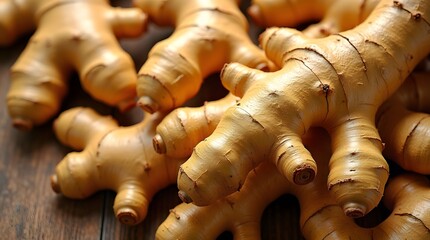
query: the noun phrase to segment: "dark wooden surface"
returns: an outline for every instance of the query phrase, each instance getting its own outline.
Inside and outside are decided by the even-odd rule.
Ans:
[[[0,175],[0,239],[153,239],[157,227],[165,218],[169,212],[179,201],[176,187],[172,186],[160,192],[155,197],[152,201],[145,221],[134,227],[125,226],[119,223],[113,214],[112,205],[116,193],[108,191],[99,192],[84,200],[71,200],[56,194],[51,189],[49,179],[56,165],[71,149],[63,146],[57,141],[53,133],[51,121],[29,132],[23,132],[13,128],[7,110],[5,101],[9,84],[9,69],[22,51],[29,36],[22,38],[11,47],[0,49]],[[298,220],[299,209],[296,199],[291,196],[283,196],[269,206],[262,217],[262,239],[300,239]],[[132,124],[140,119],[142,114],[138,108],[125,115],[119,115],[117,111],[93,100],[82,91],[78,81],[75,76],[71,76],[71,89],[63,104],[63,110],[75,106],[90,106],[102,113],[115,115],[122,125]],[[150,27],[147,33],[139,39],[129,40],[123,40],[122,45],[133,57],[138,68],[142,65],[150,48],[154,43],[170,34],[171,29],[161,29],[154,27]],[[219,237],[225,239],[231,239],[231,234],[225,233]],[[201,93],[209,98],[212,90]]]

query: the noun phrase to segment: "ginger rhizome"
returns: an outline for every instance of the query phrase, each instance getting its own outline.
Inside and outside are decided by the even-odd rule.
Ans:
[[[30,0],[26,1],[5,1],[15,7],[31,5],[30,13],[26,10],[24,14],[32,14],[25,19],[30,19],[38,27],[30,39],[27,46],[11,69],[11,85],[7,97],[7,106],[14,126],[23,129],[30,129],[34,126],[44,123],[55,115],[59,110],[62,100],[67,93],[68,85],[68,79],[74,70],[78,73],[83,88],[94,98],[110,105],[115,106],[124,111],[135,104],[136,88],[136,71],[131,57],[120,46],[117,37],[136,37],[144,31],[146,26],[146,16],[139,8],[117,8],[110,6],[108,0],[90,0],[86,1],[76,0]],[[24,10],[11,11],[10,15],[17,12],[23,15]],[[15,19],[21,23],[23,19]]]
[[[357,225],[354,220],[345,216],[342,210],[334,201],[330,201],[329,196],[319,191],[303,193],[304,197],[310,199],[306,203],[300,202],[301,210],[301,228],[305,239],[355,239],[366,240],[374,239],[378,240],[393,239],[411,239],[424,240],[430,238],[430,181],[426,176],[415,174],[404,173],[404,174],[390,178],[385,191],[383,201],[384,204],[392,213],[381,223],[375,227],[369,228],[364,228]],[[303,218],[306,214],[310,218]],[[307,212],[310,208],[313,211]]]
[[[145,218],[151,198],[160,190],[176,182],[179,165],[185,160],[172,158],[156,153],[153,148],[152,141],[157,124],[161,121],[162,116],[158,114],[154,115],[146,115],[140,123],[126,127],[119,127],[113,118],[106,116],[101,116],[91,109],[78,107],[63,112],[54,123],[54,130],[59,140],[64,144],[82,152],[71,152],[57,165],[55,173],[51,178],[52,188],[67,197],[79,199],[85,198],[100,190],[109,189],[117,192],[113,208],[116,216],[124,224],[133,225],[139,223]]]
[[[207,206],[199,206],[183,203],[171,210],[169,215],[156,231],[156,239],[214,239],[225,231],[230,231],[236,239],[260,239],[260,219],[265,208],[274,200],[284,194],[292,194],[298,198],[300,205],[300,225],[303,236],[307,239],[390,239],[396,237],[400,239],[408,238],[415,239],[427,239],[430,235],[428,227],[430,220],[430,182],[425,176],[410,174],[401,175],[390,179],[384,194],[383,203],[391,212],[390,216],[376,227],[370,228],[363,228],[356,224],[354,220],[344,215],[342,208],[338,205],[327,188],[327,178],[329,173],[328,164],[331,154],[329,135],[321,129],[314,128],[309,130],[304,137],[304,143],[318,164],[319,173],[313,182],[303,186],[293,184],[285,179],[276,168],[274,164],[268,161],[263,162],[248,175],[241,191],[234,193]]]
[[[327,184],[337,203],[341,205],[345,214],[352,217],[364,216],[380,202],[389,173],[389,167],[382,154],[383,144],[377,131],[374,120],[377,109],[388,97],[394,93],[418,63],[430,50],[430,16],[430,1],[381,1],[366,21],[351,30],[318,39],[307,38],[297,30],[285,28],[269,28],[260,37],[260,43],[266,54],[282,70],[267,73],[236,63],[227,64],[221,74],[222,82],[228,90],[241,98],[237,104],[226,111],[212,134],[196,146],[191,156],[181,167],[178,177],[178,186],[185,202],[193,201],[197,205],[207,205],[240,189],[248,173],[263,160],[272,161],[289,181],[298,184],[306,184],[312,181],[317,171],[316,163],[300,139],[311,126],[322,126],[328,131],[332,139],[333,154],[329,163],[330,171]]]
[[[219,235],[225,231],[230,231],[233,235],[235,239],[260,239],[260,220],[264,210],[269,204],[282,195],[288,193],[294,185],[290,184],[277,170],[273,163],[266,160],[249,173],[243,186],[240,191],[234,193],[207,206],[199,206],[183,203],[171,210],[169,215],[163,223],[158,228],[156,234],[156,239],[216,239]],[[330,141],[325,132],[317,129],[307,132],[306,145],[321,161],[328,161],[330,154]],[[323,172],[321,172],[322,179],[324,177]]]
[[[404,169],[423,174],[430,174],[430,154],[429,149],[430,127],[430,80],[430,72],[413,72],[392,97],[384,103],[378,111],[377,118],[377,127],[385,146],[383,153],[387,158],[394,161]]]
[[[2,0],[0,3],[0,46],[8,46],[12,44],[22,35],[29,32],[35,28],[35,23],[33,19],[32,13],[35,7],[31,5],[37,2],[36,1],[30,0]]]
[[[253,0],[248,10],[249,15],[256,24],[263,27],[294,27],[314,21],[320,21],[306,27],[302,32],[309,37],[321,37],[350,29],[364,21],[380,0],[350,0],[346,1],[340,0],[304,0],[300,1],[284,0]]]
[[[260,239],[261,233],[260,234],[261,219],[263,212],[268,205],[282,195],[287,192],[289,184],[286,180],[277,170],[271,162],[264,162],[249,174],[241,191],[234,193],[207,206],[197,206],[193,204],[182,203],[171,210],[169,215],[165,220],[158,228],[156,234],[156,239],[216,239],[221,234],[226,231],[230,231],[236,240],[243,239]]]
[[[183,107],[175,109],[164,118],[157,127],[156,134],[153,139],[154,147],[157,152],[161,154],[165,154],[171,157],[182,158],[189,157],[197,144],[212,133],[226,109],[234,105],[238,100],[238,98],[231,94],[227,94],[226,96],[218,100],[209,102],[205,102],[203,106],[199,107]]]
[[[134,0],[134,4],[148,14],[150,19],[158,25],[164,25],[174,26],[175,30],[170,37],[157,43],[150,51],[147,60],[141,68],[138,74],[137,86],[138,104],[145,110],[150,112],[170,110],[182,105],[198,92],[204,79],[209,75],[220,71],[225,63],[232,62],[239,62],[252,68],[267,69],[271,67],[270,63],[265,57],[264,52],[254,44],[248,34],[248,23],[246,18],[240,10],[236,0],[214,0],[204,1],[192,0],[185,3],[181,0],[160,1],[146,0]]]

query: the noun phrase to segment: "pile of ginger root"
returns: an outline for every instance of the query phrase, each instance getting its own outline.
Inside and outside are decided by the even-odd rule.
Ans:
[[[297,216],[302,238],[310,239],[430,239],[430,70],[427,57],[430,52],[430,0],[254,0],[246,1],[232,0],[180,1],[132,0],[132,7],[116,8],[108,0],[0,0],[0,46],[10,46],[22,34],[34,31],[25,49],[11,69],[11,86],[6,100],[13,126],[26,131],[51,122],[59,142],[74,149],[60,161],[51,177],[51,187],[55,192],[74,199],[86,198],[98,191],[112,190],[117,193],[113,208],[116,217],[122,224],[136,226],[144,221],[154,195],[170,185],[176,185],[181,204],[170,210],[156,232],[155,239],[215,239],[227,230],[236,239],[261,239],[262,214],[272,202],[284,195],[293,195],[298,201],[301,215]],[[124,113],[137,108],[143,119],[126,126],[120,126],[114,117],[103,115],[83,105],[65,110],[61,103],[67,93],[70,75],[74,70],[90,97]],[[173,29],[170,35],[153,45],[142,66],[134,66],[132,55],[123,50],[119,38],[152,34],[149,24]],[[381,221],[367,228],[358,224],[373,211],[383,208],[388,212]],[[216,81],[223,90],[218,99],[206,99],[205,80]],[[251,25],[260,31],[257,37],[250,34]],[[60,15],[65,17],[59,22],[52,21]]]

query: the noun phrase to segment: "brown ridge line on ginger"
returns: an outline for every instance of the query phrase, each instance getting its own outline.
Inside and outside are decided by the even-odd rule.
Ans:
[[[283,54],[282,58],[285,59],[285,56],[297,50],[308,51],[312,52],[316,54],[329,64],[329,65],[333,70],[338,78],[337,79],[342,88],[343,95],[346,102],[345,104],[346,106],[347,112],[349,115],[349,109],[348,96],[347,96],[345,88],[341,79],[341,76],[343,76],[339,73],[338,72],[332,63],[321,53],[317,50],[310,47],[299,47],[291,50],[287,51]]]
[[[339,36],[348,42],[354,49],[357,53],[360,58],[361,61],[364,67],[363,71],[364,71],[366,75],[366,79],[369,80],[369,77],[367,71],[367,67],[364,59],[363,58],[362,54],[355,45],[351,42],[349,38],[345,36],[341,33],[335,33],[337,34],[333,34]]]
[[[336,232],[337,231],[333,229],[333,230],[327,233],[322,239],[323,240],[327,239],[329,236]]]
[[[325,94],[326,106],[326,112],[323,122],[326,120],[329,113],[329,105],[328,96],[330,88],[330,86],[329,85],[322,82],[319,76],[315,73],[311,67],[309,67],[303,59],[301,59],[294,57],[292,57],[288,59],[295,60],[296,60],[301,62],[304,66],[310,70],[320,83],[320,86],[322,86],[322,89]],[[306,132],[306,128],[307,127],[303,126],[303,132]],[[303,121],[303,119],[299,116],[301,120],[302,123]],[[328,90],[327,88],[328,86]]]
[[[394,215],[398,216],[403,217],[405,216],[413,219],[418,222],[422,224],[422,225],[427,231],[428,232],[430,233],[430,227],[425,225],[425,224],[421,219],[410,213],[395,213]]]
[[[330,183],[328,187],[329,192],[334,186],[347,183],[352,183],[357,181],[351,178],[344,178],[346,179],[339,180],[335,183]]]
[[[413,13],[411,10],[404,8],[404,5],[398,1],[396,0],[393,1],[393,6],[401,10],[403,10],[407,12],[416,20],[420,20],[422,19],[426,24],[430,26],[430,21],[429,21],[423,17],[421,13],[417,12],[418,13]]]
[[[306,226],[308,221],[314,217],[315,216],[326,210],[327,208],[332,207],[338,207],[338,205],[336,204],[329,204],[319,209],[307,218],[302,225],[302,226]]]
[[[224,10],[218,7],[215,7],[211,8],[207,7],[205,8],[201,8],[197,9],[194,11],[189,12],[189,15],[186,16],[189,17],[193,16],[193,15],[204,11],[208,11],[218,13],[229,16],[230,17],[237,19],[235,20],[240,20],[237,22],[240,22],[241,18],[240,18],[235,14],[226,10]]]
[[[111,129],[107,131],[102,135],[104,136],[101,136],[99,141],[98,142],[96,150],[96,157],[99,157],[100,153],[99,148],[100,150],[101,145],[102,145],[104,140],[107,136],[108,135],[112,132],[116,130],[115,129]]]
[[[403,159],[406,159],[405,155],[406,153],[407,152],[403,150],[409,145],[409,142],[416,129],[418,128],[421,122],[425,119],[429,118],[429,116],[424,116],[418,121],[417,121],[415,125],[412,129],[408,135],[405,140],[405,142],[402,146],[402,149]]]
[[[139,74],[138,77],[149,77],[159,83],[168,94],[170,97],[172,101],[173,105],[175,105],[175,98],[165,85],[157,76],[148,74]],[[151,105],[153,105],[154,106],[149,106],[146,104],[141,102],[139,98],[138,105],[141,107],[146,107],[143,109],[148,110],[149,113],[153,113],[157,111],[158,109],[158,105],[154,107],[155,103]],[[145,108],[148,107],[149,107],[149,109]],[[186,58],[185,60],[187,61]]]
[[[261,123],[256,119],[255,119],[253,115],[249,113],[249,112],[239,105],[236,105],[236,108],[244,112],[248,116],[251,118],[251,121],[259,126],[263,129],[263,131],[266,129],[262,123]]]
[[[232,165],[233,165],[231,160],[230,160],[228,156],[232,151],[232,149],[230,149],[225,153],[223,154],[224,158]],[[236,190],[238,191],[242,188],[243,184],[241,180],[239,180],[238,186]],[[233,177],[233,175],[237,176],[237,169],[233,169],[235,170],[235,174],[231,175],[230,176],[231,179]],[[253,160],[252,163],[254,169],[257,166]],[[199,177],[197,179],[201,177],[199,175]]]
[[[372,44],[381,49],[384,53],[389,55],[391,57],[391,61],[394,62],[397,67],[398,72],[400,73],[401,71],[398,67],[399,65],[396,60],[391,53],[388,52],[386,48],[382,45],[376,42],[369,39],[365,39],[364,42],[367,44]],[[389,84],[387,84],[387,82],[384,76],[382,75],[381,74],[381,79],[382,79],[386,90],[386,94],[384,95],[388,96],[390,91],[389,90]],[[367,74],[366,75],[367,77]]]
[[[266,40],[266,45],[269,45],[271,40],[272,40],[275,35],[276,37],[277,32],[281,30],[282,29],[278,28],[276,29],[275,29],[273,33],[268,37],[268,40]],[[263,47],[261,45],[263,36],[261,33],[258,38],[259,47]],[[287,36],[289,37],[284,39],[286,40],[287,42],[290,38],[294,36],[295,35],[291,35],[289,36]],[[284,53],[283,57],[285,55]]]

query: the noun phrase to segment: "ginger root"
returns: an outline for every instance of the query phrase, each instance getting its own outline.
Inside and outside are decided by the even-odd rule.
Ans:
[[[156,130],[156,134],[153,139],[154,148],[158,153],[167,155],[171,157],[184,158],[190,156],[194,148],[198,143],[211,134],[219,122],[222,115],[226,110],[228,108],[234,105],[239,99],[232,94],[228,94],[221,99],[215,101],[205,102],[203,106],[199,107],[180,107],[171,112],[161,121]]]
[[[267,205],[283,194],[289,189],[289,185],[285,178],[279,173],[273,164],[269,162],[264,162],[253,171],[252,170],[247,178],[241,191],[234,193],[207,206],[197,206],[193,204],[182,203],[171,210],[169,215],[165,220],[158,228],[156,234],[156,239],[216,239],[219,235],[225,231],[230,231],[233,235],[235,239],[260,239],[260,219]]]
[[[4,17],[8,19],[6,26],[12,26],[8,32],[12,31],[10,39],[14,38],[13,26],[21,24],[22,19],[29,19],[28,24],[37,25],[37,29],[30,39],[27,46],[11,69],[11,85],[7,97],[7,106],[14,126],[18,128],[28,130],[37,125],[43,124],[58,112],[62,101],[67,92],[69,76],[74,69],[78,72],[83,88],[94,98],[112,106],[117,106],[122,112],[135,105],[136,87],[136,73],[132,59],[120,46],[117,37],[134,37],[140,35],[146,28],[146,16],[140,9],[134,8],[124,9],[111,7],[107,0],[35,0],[17,1],[7,1],[0,6],[9,5],[16,9]],[[27,16],[21,19],[21,15]]]
[[[164,111],[173,109],[180,106],[197,93],[204,79],[210,74],[220,71],[225,63],[232,62],[239,62],[250,67],[261,69],[267,69],[271,67],[271,63],[266,59],[263,52],[251,40],[248,34],[248,24],[247,20],[238,7],[238,1],[232,0],[216,0],[204,1],[192,0],[185,3],[180,0],[161,1],[145,0],[134,0],[134,5],[140,8],[149,15],[149,19],[160,25],[172,25],[176,28],[170,37],[157,43],[151,50],[146,61],[141,68],[138,74],[137,86],[138,104],[148,112]]]
[[[126,127],[119,127],[114,119],[107,116],[101,116],[89,108],[82,108],[78,107],[63,112],[54,123],[54,130],[60,142],[82,152],[71,152],[57,165],[55,173],[51,178],[52,190],[70,198],[83,199],[100,190],[109,189],[117,192],[113,208],[116,216],[120,222],[129,225],[136,225],[145,218],[150,200],[158,191],[170,185],[175,183],[179,166],[185,159],[176,159],[161,155],[155,152],[152,145],[152,138],[155,132],[155,128],[162,118],[161,114],[146,115],[140,123]]]
[[[302,31],[306,36],[313,37],[322,37],[350,29],[364,21],[380,0],[350,0],[346,1],[342,0],[303,0],[299,1],[285,0],[253,0],[248,10],[249,15],[256,24],[263,27],[297,27],[298,25],[307,23],[311,21],[320,21],[307,27]]]
[[[293,185],[286,180],[279,172],[273,163],[266,160],[249,173],[241,190],[223,198],[207,206],[199,206],[183,203],[172,209],[168,217],[158,228],[156,234],[156,239],[214,239],[224,231],[230,231],[234,235],[234,239],[260,239],[260,220],[263,212],[266,207],[277,198],[284,194],[291,193],[294,187],[301,189],[302,186]],[[327,169],[327,163],[330,156],[330,140],[326,132],[316,128],[310,130],[304,138],[306,145],[309,149],[318,159],[318,164],[322,163],[322,168]],[[326,179],[327,171],[321,171],[321,175],[318,176]],[[307,189],[310,189],[311,183]],[[325,185],[321,186],[326,189]]]
[[[201,206],[209,204],[240,189],[248,173],[264,159],[272,161],[289,181],[298,184],[307,184],[313,180],[317,170],[315,161],[300,139],[311,126],[322,126],[328,131],[332,139],[333,154],[329,163],[330,171],[327,184],[337,203],[341,205],[345,214],[352,217],[359,217],[366,214],[380,203],[389,173],[389,167],[382,154],[383,144],[377,131],[374,120],[377,109],[388,97],[394,93],[414,68],[430,52],[430,2],[421,0],[403,1],[383,0],[375,9],[366,21],[351,30],[318,39],[309,39],[297,30],[285,28],[269,28],[261,35],[260,43],[266,54],[282,70],[267,73],[235,63],[226,64],[221,74],[223,84],[234,94],[242,98],[223,115],[216,129],[206,140],[199,143],[191,156],[179,169],[178,186],[183,199]]]
[[[302,192],[305,198],[314,198],[305,204],[301,203],[302,215],[301,213],[302,233],[306,239],[358,239],[362,240],[371,239],[381,240],[390,239],[413,239],[422,240],[430,238],[430,182],[427,177],[419,174],[404,173],[404,174],[390,178],[386,188],[383,201],[391,213],[383,222],[376,226],[371,228],[363,228],[357,225],[354,220],[345,216],[341,208],[328,198],[328,193],[324,194],[320,191],[310,192]],[[314,200],[318,197],[318,201]]]
[[[17,38],[21,36],[22,34],[27,33],[34,29],[35,29],[35,22],[33,21],[32,12],[35,6],[31,5],[37,2],[36,1],[30,0],[2,0],[0,3],[0,46],[8,46],[15,42]]]
[[[385,146],[383,153],[387,158],[394,161],[404,169],[423,174],[430,174],[430,154],[428,150],[430,146],[426,139],[430,139],[430,95],[428,94],[430,91],[430,72],[413,72],[393,96],[382,105],[378,111],[377,118],[377,127]]]
[[[298,198],[300,205],[300,221],[301,231],[304,237],[309,240],[332,239],[426,239],[430,236],[429,226],[430,222],[430,180],[424,176],[416,174],[403,174],[390,178],[384,193],[383,203],[391,212],[390,216],[373,228],[363,228],[356,224],[354,220],[344,215],[342,208],[338,205],[327,187],[327,178],[329,174],[329,164],[331,153],[329,135],[320,128],[311,128],[303,137],[303,142],[318,164],[319,173],[313,182],[303,186],[294,184],[286,180],[279,172],[273,163],[265,161],[249,173],[241,190],[216,201],[208,206],[197,206],[193,204],[182,203],[171,210],[169,215],[156,231],[156,239],[214,239],[225,231],[231,231],[235,239],[259,239],[261,235],[260,230],[260,220],[265,207],[277,198],[284,194],[292,194]]]

